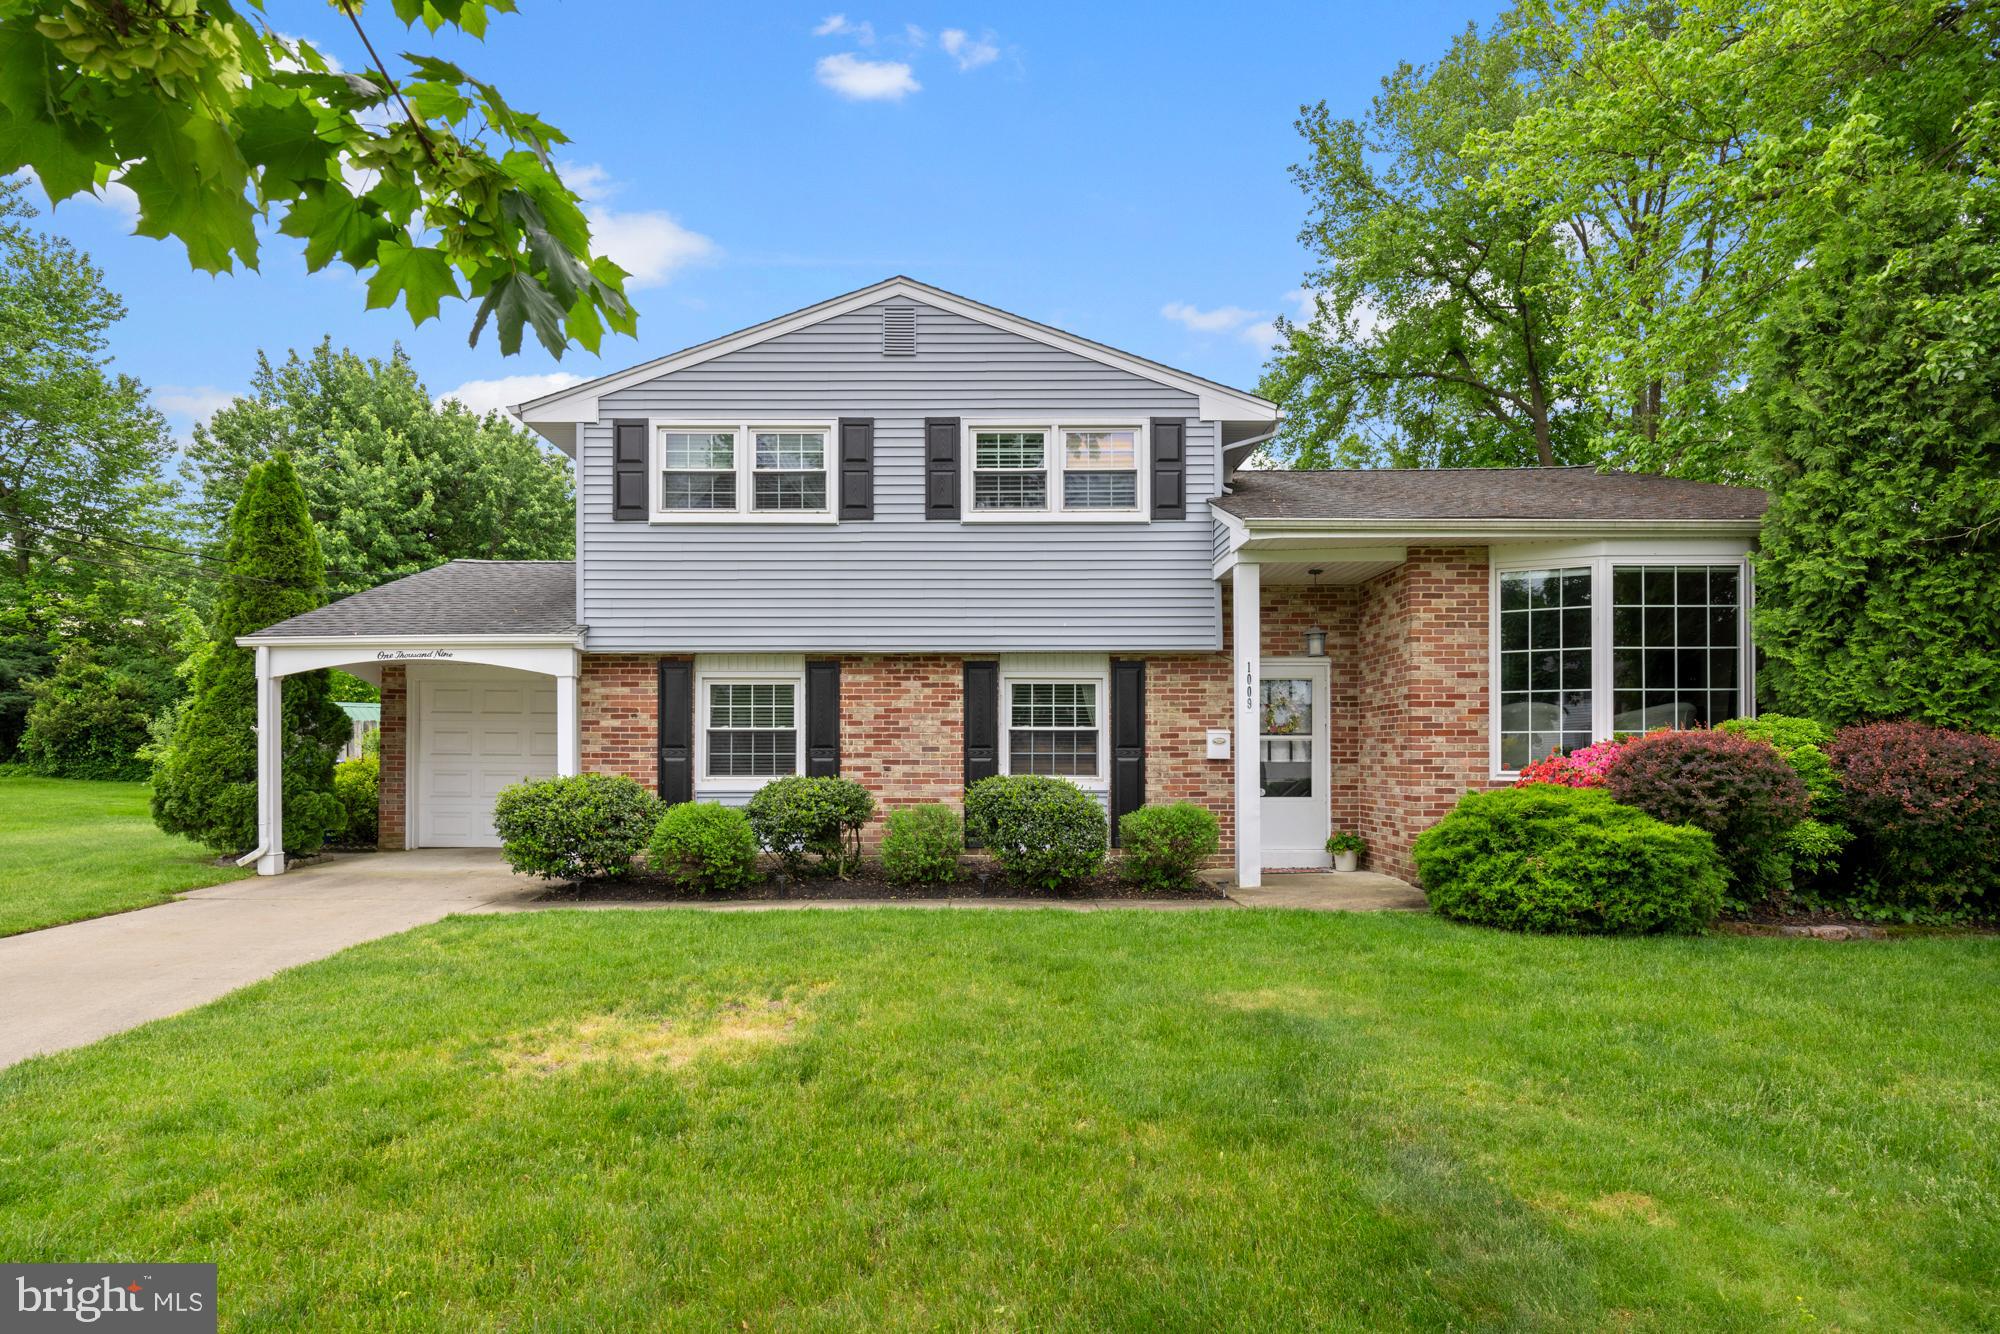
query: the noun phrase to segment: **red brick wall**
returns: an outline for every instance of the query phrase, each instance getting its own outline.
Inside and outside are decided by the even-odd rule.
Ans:
[[[1177,654],[1152,656],[1146,660],[1146,797],[1151,804],[1190,800],[1213,810],[1221,825],[1223,865],[1234,854],[1233,762],[1206,759],[1206,734],[1209,728],[1232,726],[1230,686],[1232,671],[1228,654]]]
[[[1408,850],[1416,835],[1445,815],[1466,790],[1490,787],[1487,719],[1488,663],[1488,563],[1484,548],[1411,548],[1406,563],[1359,588],[1357,715],[1359,782],[1352,820],[1371,845],[1370,866],[1407,879],[1416,878]]]
[[[401,850],[406,846],[407,742],[408,705],[406,671],[402,665],[383,666],[380,687],[381,716],[380,725],[380,757],[378,803],[378,849]]]
[[[587,655],[583,657],[579,688],[580,763],[582,771],[624,774],[640,782],[648,791],[658,791],[658,656],[648,655]]]
[[[841,657],[841,774],[863,785],[877,800],[877,812],[863,839],[871,847],[878,843],[889,810],[932,802],[963,808],[963,659],[937,655],[872,655]]]

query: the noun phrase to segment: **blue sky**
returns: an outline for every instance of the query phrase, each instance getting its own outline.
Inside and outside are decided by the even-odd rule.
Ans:
[[[413,330],[404,312],[364,311],[362,282],[342,265],[308,276],[295,242],[267,231],[261,273],[195,275],[178,244],[133,237],[123,201],[70,201],[41,222],[87,248],[131,310],[112,338],[118,368],[144,379],[179,433],[246,385],[258,351],[310,346],[324,335],[371,356],[403,343],[435,396],[457,390],[483,408],[623,367],[899,273],[1236,385],[1253,387],[1268,347],[1268,320],[1296,304],[1306,259],[1296,241],[1304,205],[1286,169],[1301,156],[1293,122],[1300,103],[1324,99],[1339,113],[1359,112],[1396,61],[1429,62],[1468,21],[1488,22],[1492,7],[1410,0],[1391,5],[995,5],[990,1],[740,6],[521,0],[522,14],[495,19],[484,43],[441,40],[435,45],[565,130],[574,141],[561,155],[573,184],[587,186],[603,246],[632,272],[639,338],[607,340],[598,358],[574,350],[557,363],[529,339],[518,357],[502,358],[490,335],[470,349],[467,305]],[[321,0],[272,0],[268,15],[280,30],[307,37],[351,69],[365,64],[358,42]],[[432,49],[430,38],[401,31],[383,4],[370,7],[370,36],[387,49]]]

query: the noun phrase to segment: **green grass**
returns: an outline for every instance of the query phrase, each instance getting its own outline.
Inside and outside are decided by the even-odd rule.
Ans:
[[[215,1259],[226,1328],[1300,1328],[1916,1329],[1991,1326],[2000,1307],[1999,952],[1988,938],[1927,938],[1844,945],[1768,938],[1621,941],[1519,938],[1401,914],[885,912],[570,912],[449,920],[299,969],[187,1015],[0,1074],[0,1254],[10,1259]]]
[[[9,776],[0,779],[0,936],[165,902],[185,890],[240,878],[246,871],[212,865],[213,854],[184,839],[159,832],[151,820],[147,785]]]

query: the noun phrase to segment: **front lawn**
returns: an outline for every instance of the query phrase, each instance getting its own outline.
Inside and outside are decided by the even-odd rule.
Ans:
[[[186,890],[239,878],[247,872],[213,865],[213,854],[184,839],[160,833],[151,820],[146,784],[11,777],[0,778],[0,936],[160,903]]]
[[[218,1260],[227,1328],[1177,1327],[1966,1328],[2000,1311],[2000,953],[1988,938],[1927,938],[1840,945],[1782,939],[1598,940],[1518,938],[1421,917],[1215,912],[563,912],[450,920],[296,970],[191,1014],[0,1074],[0,1257]]]

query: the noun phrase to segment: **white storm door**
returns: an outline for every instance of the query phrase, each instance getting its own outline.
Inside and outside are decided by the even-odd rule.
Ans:
[[[494,800],[503,788],[525,780],[556,775],[556,708],[554,679],[516,672],[482,674],[471,668],[447,668],[434,678],[419,682],[418,847],[498,847],[492,821]]]
[[[1330,830],[1329,758],[1329,665],[1324,659],[1266,659],[1261,663],[1259,745],[1262,866],[1268,869],[1317,868],[1332,864],[1324,846]]]

